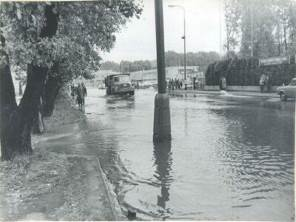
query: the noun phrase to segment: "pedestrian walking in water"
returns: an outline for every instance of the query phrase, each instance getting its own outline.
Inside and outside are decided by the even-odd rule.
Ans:
[[[272,88],[272,80],[271,75],[268,75],[267,78],[266,83],[267,87],[267,91],[270,92],[271,92]]]
[[[76,88],[73,83],[72,83],[70,88],[71,92],[72,101],[76,100],[75,99],[76,92]]]
[[[176,79],[173,79],[173,89],[177,89],[177,83]]]
[[[80,110],[82,110],[84,106],[85,102],[85,96],[87,96],[87,90],[83,82],[80,82],[77,87],[77,102]]]
[[[264,90],[265,83],[266,79],[266,75],[264,74],[262,74],[259,81],[260,89],[261,94]]]
[[[223,76],[221,79],[221,87],[220,85],[221,89],[222,90],[226,90],[227,85],[226,80],[225,76],[224,78]]]

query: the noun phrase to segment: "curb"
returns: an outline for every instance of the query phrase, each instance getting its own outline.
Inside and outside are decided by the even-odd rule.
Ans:
[[[113,192],[111,186],[110,188],[110,183],[109,183],[105,173],[103,171],[99,160],[96,156],[94,159],[95,159],[97,163],[95,167],[96,167],[99,172],[102,176],[104,187],[105,188],[108,199],[109,205],[110,205],[113,216],[113,219],[116,221],[121,221],[126,220],[126,218],[123,213],[120,206],[115,193]]]
[[[103,172],[100,161],[97,157],[93,157],[94,162],[95,162],[94,166],[97,171],[100,175],[102,179],[108,200],[107,200],[111,209],[112,215],[113,220],[118,221],[123,221],[127,220],[125,215],[123,213],[120,206],[116,195],[112,189],[110,184],[108,181],[106,174]],[[85,114],[84,113],[79,111],[75,106],[72,106],[71,99],[67,93],[68,92],[63,92],[62,91],[61,96],[63,96],[65,100],[69,101],[71,105],[70,109],[74,111],[79,117],[78,121],[80,121],[86,118]]]

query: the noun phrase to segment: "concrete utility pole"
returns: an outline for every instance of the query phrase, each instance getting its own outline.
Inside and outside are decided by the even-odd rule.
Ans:
[[[251,0],[250,3],[251,8],[250,6],[251,11],[250,9],[251,24],[251,57],[255,56],[254,55],[253,45],[254,39],[254,22],[253,18],[254,20],[253,15],[254,17],[253,11],[254,9],[253,5],[253,1]]]
[[[187,78],[186,73],[186,67],[187,63],[186,58],[186,17],[185,8],[183,6],[179,5],[168,5],[168,7],[172,7],[173,9],[173,7],[182,9],[183,13],[183,30],[184,28],[183,33],[184,33],[182,37],[182,38],[184,41],[184,74],[185,86],[185,90],[187,90],[187,86],[186,81]]]
[[[222,54],[223,49],[222,42],[222,16],[223,6],[222,1],[224,0],[220,0],[219,3],[219,51],[221,56]]]
[[[156,143],[167,140],[171,140],[171,129],[170,114],[169,97],[166,92],[165,62],[164,38],[163,17],[163,4],[162,0],[155,0],[155,14],[156,36],[157,63],[158,79],[158,92],[155,97],[154,121],[153,139],[154,143]]]

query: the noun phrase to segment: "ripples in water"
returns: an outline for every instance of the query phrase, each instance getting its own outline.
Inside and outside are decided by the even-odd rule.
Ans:
[[[153,109],[154,91],[137,91],[134,100],[117,100],[112,98],[98,97],[97,106],[87,107],[93,113],[103,113],[103,115],[89,115],[89,122],[103,126],[97,133],[93,133],[93,140],[101,144],[98,150],[102,165],[110,180],[114,185],[123,209],[133,209],[137,211],[142,219],[155,219],[250,220],[291,220],[294,216],[294,195],[293,191],[294,177],[294,164],[293,115],[257,106],[249,106],[238,100],[227,100],[204,96],[193,98],[184,98],[177,97],[171,98],[172,142],[167,144],[161,144],[157,147],[152,146]]]

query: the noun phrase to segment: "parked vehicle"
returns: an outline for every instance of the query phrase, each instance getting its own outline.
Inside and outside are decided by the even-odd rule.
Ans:
[[[289,98],[295,98],[296,96],[296,78],[293,78],[289,84],[285,86],[278,87],[277,90],[277,91],[280,96],[281,101],[286,101],[288,97]]]
[[[129,74],[111,74],[113,75],[108,75],[105,80],[106,90],[106,94],[109,95],[120,95],[125,94],[134,95],[134,88],[132,85]]]

